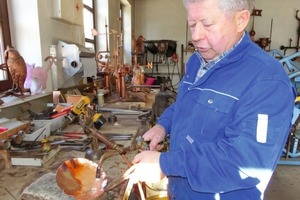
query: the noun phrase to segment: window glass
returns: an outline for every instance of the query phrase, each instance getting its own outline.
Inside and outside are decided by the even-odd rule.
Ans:
[[[84,26],[85,38],[92,39],[93,41],[94,37],[92,34],[92,29],[94,28],[93,21],[93,13],[86,9],[84,9]]]
[[[85,0],[83,1],[84,5],[83,13],[84,21],[84,25],[85,43],[85,47],[90,48],[95,50],[95,38],[92,33],[92,29],[94,29],[94,16],[93,1],[95,0]]]
[[[88,7],[93,8],[93,0],[83,0],[83,4],[87,5]]]

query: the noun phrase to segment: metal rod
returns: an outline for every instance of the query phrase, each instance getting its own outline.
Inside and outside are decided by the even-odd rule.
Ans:
[[[272,36],[273,24],[273,19],[272,17],[271,22],[270,32],[269,41],[269,51],[271,49],[271,45],[272,39],[271,40]]]

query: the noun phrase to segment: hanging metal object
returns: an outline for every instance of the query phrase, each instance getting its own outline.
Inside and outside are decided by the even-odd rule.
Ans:
[[[100,172],[97,164],[84,158],[75,158],[66,161],[59,167],[56,173],[56,178],[57,184],[67,195],[72,196],[78,200],[82,200],[91,199],[95,198],[101,195],[104,191],[104,189],[107,184],[107,178],[105,173],[101,167]]]
[[[290,43],[289,46],[280,45],[282,46],[280,46],[280,50],[283,50],[284,51],[284,55],[285,55],[287,50],[291,49],[295,49],[296,53],[299,52],[300,48],[300,23],[299,10],[296,10],[296,12],[295,17],[298,22],[297,35],[297,42],[295,46],[293,46],[291,45],[292,41],[291,37],[290,39]]]
[[[253,9],[252,14],[251,12],[251,16],[253,16],[252,23],[252,28],[250,32],[249,33],[252,41],[255,41],[255,35],[256,33],[254,29],[254,17],[256,16],[260,16],[261,18],[262,14],[261,15],[262,11],[262,10],[257,9]]]

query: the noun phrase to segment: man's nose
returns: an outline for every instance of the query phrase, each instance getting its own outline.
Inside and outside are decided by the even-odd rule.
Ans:
[[[201,24],[198,23],[193,31],[192,30],[191,36],[193,41],[203,40],[206,36],[206,34],[204,28]]]

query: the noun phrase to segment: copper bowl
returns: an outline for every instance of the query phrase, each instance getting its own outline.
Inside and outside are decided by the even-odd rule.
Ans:
[[[99,196],[104,192],[104,188],[107,183],[107,178],[102,168],[99,175],[96,179],[96,174],[98,165],[91,161],[84,158],[74,158],[63,162],[57,170],[56,174],[56,178],[57,184],[66,194],[74,197],[79,200],[81,199],[83,200],[95,198]]]

